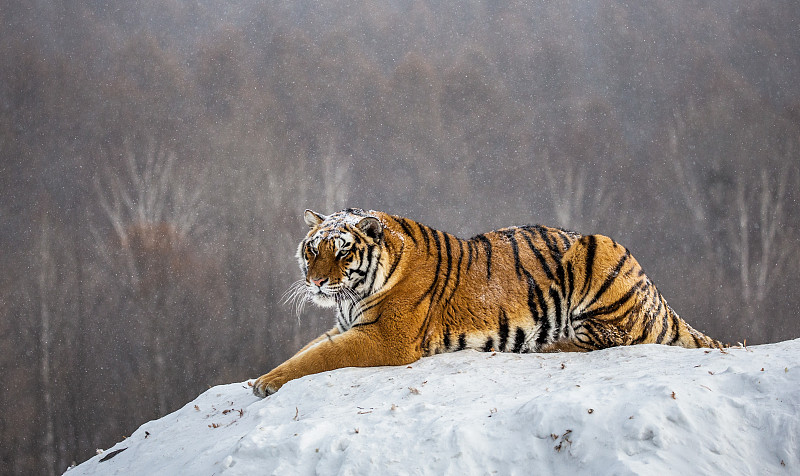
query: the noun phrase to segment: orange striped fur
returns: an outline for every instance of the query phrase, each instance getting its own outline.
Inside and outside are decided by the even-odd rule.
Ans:
[[[604,235],[582,235],[564,230],[537,225],[501,229],[464,240],[408,219],[379,212],[350,209],[325,217],[307,209],[304,219],[311,229],[298,248],[298,259],[305,276],[289,291],[301,306],[307,299],[321,306],[336,308],[336,326],[303,348],[291,358],[254,382],[254,392],[261,397],[276,392],[284,383],[303,376],[339,368],[409,364],[424,356],[470,348],[486,351],[524,352],[587,351],[622,345],[653,343],[690,347],[724,347],[721,343],[693,329],[672,310],[628,250]]]

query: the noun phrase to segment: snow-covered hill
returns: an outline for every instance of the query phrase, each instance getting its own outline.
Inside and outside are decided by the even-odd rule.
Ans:
[[[425,358],[407,367],[344,369],[291,381],[276,394],[262,400],[253,396],[247,382],[212,388],[176,412],[141,426],[133,435],[68,472],[68,476],[108,474],[134,475],[369,474],[682,474],[800,474],[800,339],[721,352],[648,345],[609,349],[585,354],[496,354],[467,351]]]

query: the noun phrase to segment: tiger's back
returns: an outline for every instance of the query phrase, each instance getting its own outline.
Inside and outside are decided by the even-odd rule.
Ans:
[[[464,240],[400,218],[406,222],[405,231],[413,238],[424,243],[427,253],[435,257],[435,271],[427,277],[430,282],[427,286],[421,277],[417,289],[425,289],[415,304],[419,306],[429,305],[424,326],[420,329],[423,355],[471,348],[485,351],[544,352],[560,350],[585,351],[621,345],[654,343],[692,347],[721,347],[719,343],[692,329],[669,306],[629,251],[609,238],[601,235],[582,236],[565,230],[538,225],[506,228]]]
[[[612,346],[651,343],[697,347],[723,347],[720,343],[693,329],[672,310],[628,250],[604,235],[581,235],[560,229],[541,226],[508,227],[464,240],[409,219],[378,212],[349,209],[327,217],[307,210],[305,218],[311,229],[297,251],[305,276],[299,296],[336,308],[336,327],[311,343],[292,358],[256,381],[254,391],[262,396],[277,390],[284,382],[307,374],[349,366],[401,365],[415,361],[422,356],[470,348],[487,351],[525,352],[588,351]]]
[[[527,352],[539,350],[540,342],[552,340],[550,318],[556,316],[557,309],[548,302],[551,287],[557,282],[563,256],[578,238],[577,234],[558,229],[541,226],[512,227],[476,236],[467,241],[420,225],[418,233],[422,236],[429,235],[438,236],[442,245],[428,251],[435,258],[440,271],[429,276],[431,283],[421,298],[429,305],[422,343],[424,355],[470,348],[485,350]]]

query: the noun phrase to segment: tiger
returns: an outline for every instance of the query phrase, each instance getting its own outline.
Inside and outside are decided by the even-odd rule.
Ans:
[[[468,349],[498,352],[584,352],[616,346],[653,343],[694,348],[725,348],[723,344],[690,327],[668,304],[628,249],[601,234],[584,235],[544,225],[510,226],[464,240],[413,220],[380,212],[351,208],[327,216],[306,209],[303,219],[310,229],[297,248],[297,259],[304,275],[289,292],[289,300],[335,309],[335,326],[303,347],[298,353],[252,383],[254,393],[261,398],[274,393],[289,381],[312,374],[347,367],[393,366],[410,364],[425,356]]]

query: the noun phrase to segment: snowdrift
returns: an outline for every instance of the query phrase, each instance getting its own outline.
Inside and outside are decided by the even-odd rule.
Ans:
[[[615,348],[583,354],[497,354],[466,351],[425,358],[407,367],[351,368],[315,375],[287,383],[278,393],[263,400],[253,396],[247,382],[214,387],[172,414],[143,425],[127,439],[65,473],[69,476],[123,474],[201,475],[302,474],[595,474],[800,474],[800,339],[781,343],[726,350],[692,350],[654,345]]]

